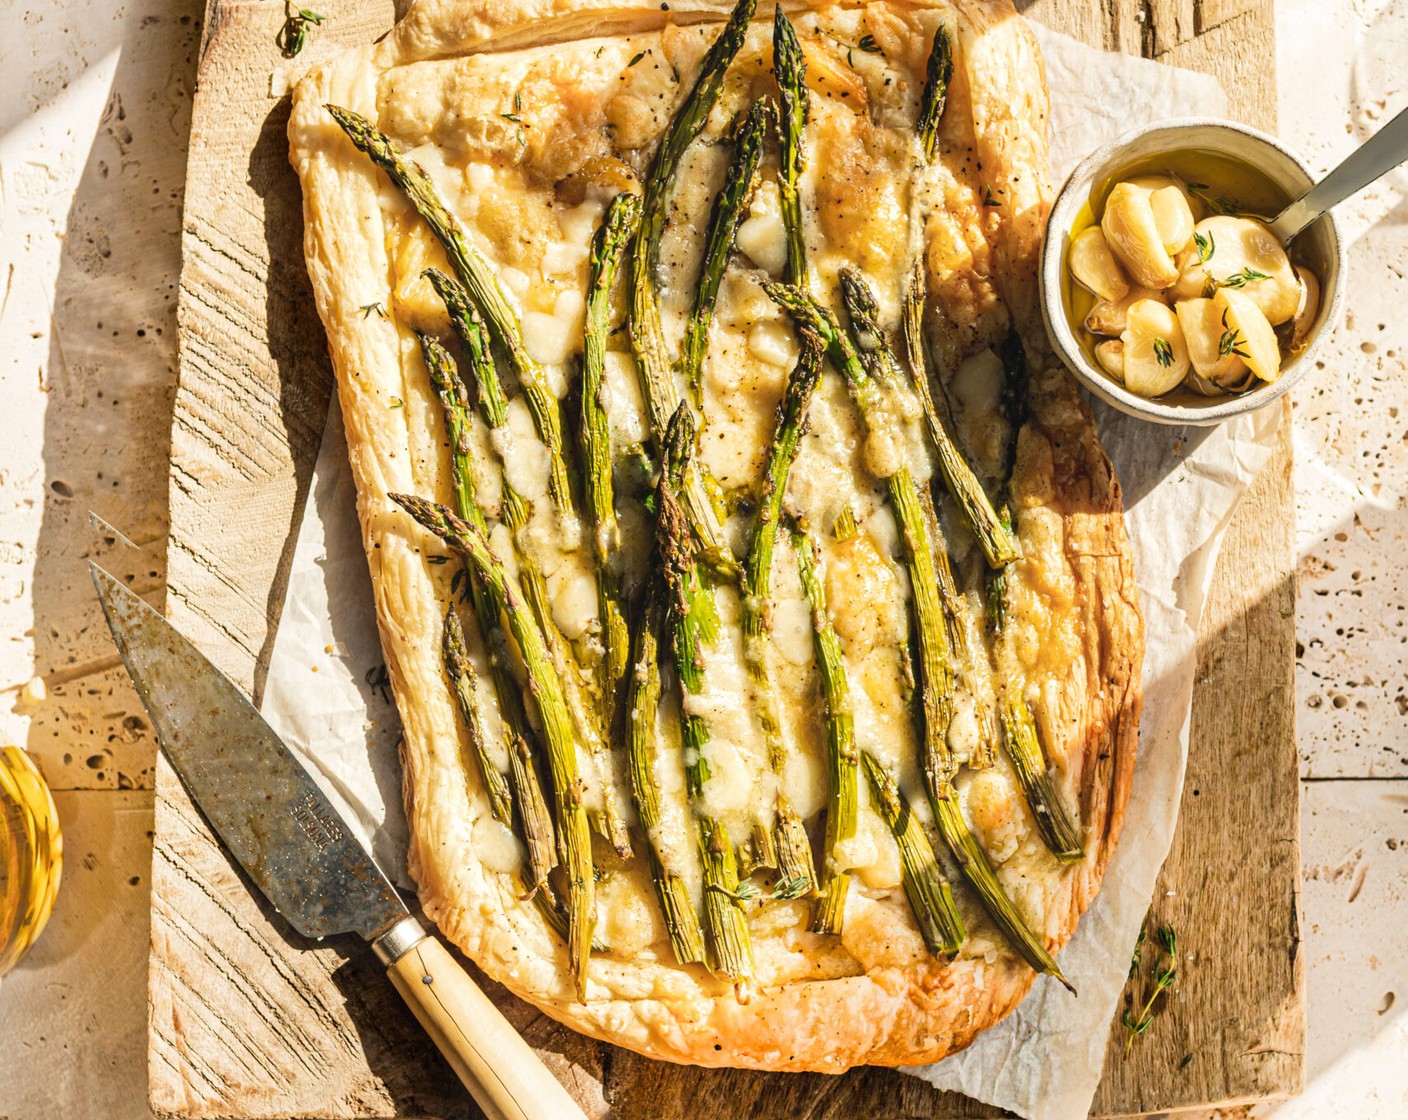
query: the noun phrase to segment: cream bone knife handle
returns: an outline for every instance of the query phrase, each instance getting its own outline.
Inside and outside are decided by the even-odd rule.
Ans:
[[[433,1041],[490,1120],[585,1120],[585,1115],[529,1045],[436,938],[428,936],[415,918],[406,918],[372,944],[378,956],[388,967],[388,976]]]

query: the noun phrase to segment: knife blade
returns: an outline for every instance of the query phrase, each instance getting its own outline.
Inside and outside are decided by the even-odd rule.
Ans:
[[[353,932],[369,941],[393,983],[490,1120],[584,1120],[582,1112],[533,1051],[437,940],[429,937],[317,783],[244,694],[159,613],[109,573],[90,562],[92,577],[115,643],[169,761],[209,824],[257,887],[298,932],[312,939]]]

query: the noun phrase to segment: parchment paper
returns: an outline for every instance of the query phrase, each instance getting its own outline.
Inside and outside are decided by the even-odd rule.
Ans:
[[[1157,427],[1096,406],[1101,435],[1123,485],[1147,636],[1139,759],[1123,835],[1098,897],[1059,959],[1080,998],[1042,977],[1018,1011],[959,1056],[908,1072],[1035,1120],[1067,1120],[1086,1116],[1099,1079],[1111,1019],[1159,868],[1169,850],[1181,795],[1195,664],[1195,634],[1223,531],[1236,501],[1269,458],[1281,410],[1273,409],[1211,429]],[[388,691],[377,683],[382,661],[340,414],[334,398],[292,564],[288,594],[273,651],[263,702],[264,715],[320,778],[384,868],[404,877],[406,837],[396,747],[400,727]],[[1059,183],[1076,162],[1108,137],[1142,122],[1177,115],[1225,115],[1225,96],[1214,78],[1135,58],[1099,51],[1034,24],[1044,50],[1052,99],[1051,144],[1054,180]]]

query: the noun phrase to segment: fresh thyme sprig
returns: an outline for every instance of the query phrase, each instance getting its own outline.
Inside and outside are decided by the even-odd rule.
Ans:
[[[306,45],[309,27],[322,24],[326,17],[322,14],[307,8],[297,7],[288,0],[284,0],[286,18],[275,38],[275,42],[284,58],[290,59],[298,55]]]
[[[1174,359],[1170,343],[1161,336],[1153,340],[1153,348],[1156,359],[1161,367],[1168,368],[1172,366]]]
[[[1209,194],[1209,185],[1201,183],[1189,183],[1185,185],[1189,193],[1203,202],[1215,213],[1219,215],[1237,215],[1239,211],[1235,203],[1225,196]]]
[[[1248,267],[1244,268],[1220,280],[1212,276],[1207,277],[1202,294],[1204,298],[1212,298],[1218,288],[1225,287],[1240,290],[1250,283],[1268,279],[1269,275]]]
[[[1202,264],[1207,262],[1214,254],[1216,250],[1214,234],[1209,230],[1206,234],[1195,231],[1193,237],[1198,256],[1197,263]]]
[[[1156,967],[1153,973],[1154,984],[1152,990],[1136,1015],[1128,1008],[1122,1013],[1121,1022],[1127,1032],[1125,1055],[1129,1054],[1135,1039],[1149,1028],[1155,1016],[1155,1004],[1161,995],[1175,984],[1177,979],[1177,944],[1175,931],[1171,925],[1164,923],[1157,928],[1157,938],[1166,958],[1166,962]],[[1130,971],[1131,979],[1137,973],[1145,937],[1142,931],[1136,944]]]
[[[1244,345],[1244,341],[1238,329],[1229,326],[1226,309],[1221,316],[1221,322],[1224,329],[1220,338],[1218,350],[1219,357],[1225,357],[1229,355],[1235,355],[1245,360],[1248,356],[1246,352],[1240,348]]]

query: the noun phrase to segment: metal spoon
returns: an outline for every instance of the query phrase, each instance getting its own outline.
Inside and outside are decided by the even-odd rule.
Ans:
[[[1408,158],[1408,109],[1404,109],[1299,199],[1287,206],[1269,225],[1269,230],[1283,246],[1288,245],[1295,236],[1323,213],[1367,186]]]

